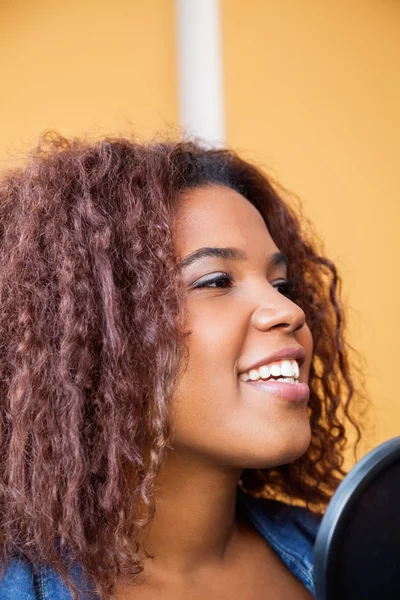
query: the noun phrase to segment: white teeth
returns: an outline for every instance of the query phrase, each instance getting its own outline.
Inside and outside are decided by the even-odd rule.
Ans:
[[[275,364],[271,366],[270,371],[271,375],[275,377],[282,375],[281,368],[281,366],[277,364]]]
[[[291,377],[284,378],[280,377],[282,378],[279,378],[275,381],[279,381],[287,383],[299,383],[295,379]]]
[[[286,377],[293,377],[295,373],[295,370],[292,362],[288,360],[284,360],[281,365],[281,374]]]
[[[261,378],[266,379],[270,376],[270,368],[267,366],[263,366],[259,368],[259,371]]]
[[[297,361],[284,360],[270,365],[264,365],[256,369],[252,369],[247,373],[240,374],[239,378],[243,381],[247,381],[249,380],[256,381],[260,378],[266,380],[271,376],[279,378],[278,381],[285,381],[291,383],[297,383],[300,376],[300,370]]]
[[[294,377],[297,379],[299,379],[300,373],[300,371],[298,363],[295,360],[294,362]]]
[[[252,380],[257,380],[259,377],[259,371],[256,369],[251,369],[249,373],[249,378]]]

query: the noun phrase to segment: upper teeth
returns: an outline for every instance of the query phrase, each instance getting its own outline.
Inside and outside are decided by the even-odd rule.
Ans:
[[[243,381],[262,379],[267,379],[271,376],[278,377],[280,376],[293,378],[297,380],[299,379],[300,371],[297,361],[293,360],[282,360],[262,366],[256,369],[252,369],[248,372],[240,374],[239,378]]]

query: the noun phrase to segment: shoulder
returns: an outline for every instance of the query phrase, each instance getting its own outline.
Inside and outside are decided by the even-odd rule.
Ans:
[[[312,593],[314,592],[313,579],[313,550],[322,517],[309,512],[306,508],[288,505],[282,502],[254,497],[244,492],[238,488],[238,508],[290,569],[304,584]]]

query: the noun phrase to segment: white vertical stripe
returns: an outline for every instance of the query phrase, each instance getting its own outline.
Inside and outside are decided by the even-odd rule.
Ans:
[[[177,22],[178,70],[180,125],[189,136],[199,137],[216,145],[223,145],[225,140],[224,112],[223,99],[223,78],[222,67],[219,0],[176,0]]]

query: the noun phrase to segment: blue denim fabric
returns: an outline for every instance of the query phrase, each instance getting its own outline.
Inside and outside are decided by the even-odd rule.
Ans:
[[[0,581],[0,600],[71,600],[72,596],[59,574],[53,570],[42,566],[32,565],[21,557],[12,559],[7,568],[4,576]],[[70,572],[73,579],[81,588],[80,600],[94,600],[96,596],[90,593],[90,586],[84,583],[81,570],[76,563],[72,568]]]
[[[237,503],[237,509],[253,526],[277,554],[290,570],[314,596],[313,571],[313,549],[320,522],[301,507],[293,507],[277,501],[270,500],[256,499],[238,488]],[[16,558],[10,561],[4,576],[0,581],[0,600],[71,600],[71,595],[58,574],[47,568],[35,568],[25,560]],[[76,581],[82,581],[79,568],[76,564],[71,572]],[[87,587],[80,596],[81,600],[94,600]]]

